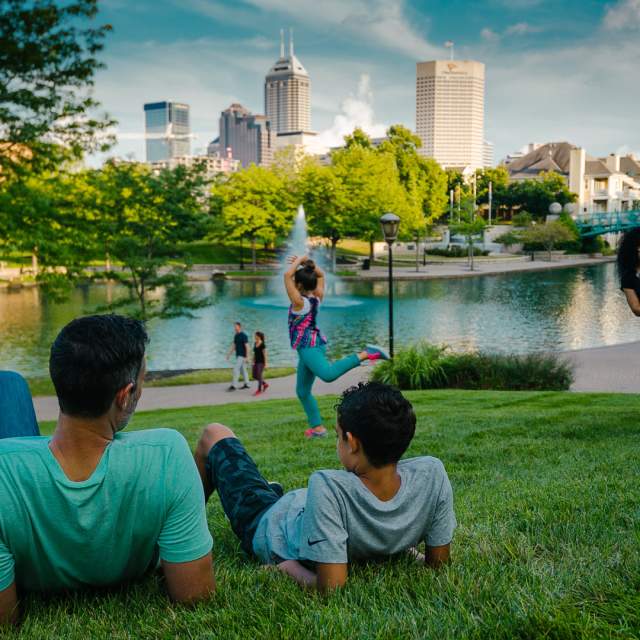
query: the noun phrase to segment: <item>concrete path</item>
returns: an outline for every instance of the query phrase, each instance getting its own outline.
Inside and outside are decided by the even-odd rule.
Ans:
[[[565,353],[566,358],[575,365],[575,380],[571,391],[594,392],[598,391],[607,392],[640,393],[640,341],[618,345],[572,351]]]
[[[571,391],[640,393],[640,341],[627,344],[566,352],[565,356],[575,367],[575,381]],[[169,387],[149,387],[144,390],[138,409],[142,411],[158,409],[216,405],[237,402],[259,402],[270,399],[282,399],[295,398],[295,375],[269,380],[270,387],[266,393],[257,397],[252,396],[253,389],[227,392],[228,383],[207,384]],[[366,378],[371,369],[367,366],[360,366],[333,383],[316,382],[314,389],[316,395],[339,394],[345,389]],[[58,413],[57,399],[53,397],[35,397],[34,403],[38,420],[56,420]]]
[[[295,397],[295,375],[270,380],[267,392],[257,397],[251,395],[255,390],[255,383],[252,383],[252,389],[228,392],[229,383],[219,383],[163,387],[145,387],[137,411],[145,411],[159,409],[217,405],[238,402],[259,402],[271,399],[287,399]],[[333,383],[316,382],[314,389],[316,395],[338,394],[347,388],[366,378],[371,366],[365,365],[352,370]],[[58,413],[57,397],[35,397],[34,402],[37,417],[39,421],[53,420],[57,419]]]

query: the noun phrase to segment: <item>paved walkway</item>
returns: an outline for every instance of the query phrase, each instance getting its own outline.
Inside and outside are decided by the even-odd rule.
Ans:
[[[538,259],[532,261],[528,257],[516,256],[507,258],[481,258],[475,260],[473,272],[465,262],[428,263],[425,267],[420,264],[420,271],[416,272],[414,267],[398,266],[394,265],[394,280],[432,279],[449,278],[462,278],[489,275],[534,271],[541,271],[582,266],[591,266],[614,261],[614,257],[589,258],[584,256],[566,257],[555,257],[550,261]],[[376,267],[368,271],[357,271],[357,277],[365,280],[372,279],[379,280],[388,278],[387,267]]]
[[[575,381],[571,391],[640,393],[640,341],[627,344],[566,352],[565,357],[575,365]],[[216,405],[234,402],[259,402],[270,399],[286,399],[295,397],[295,375],[269,380],[270,387],[265,394],[257,397],[252,396],[253,389],[227,392],[228,383],[207,384],[169,387],[151,387],[145,388],[138,407],[141,411],[158,409]],[[333,383],[316,382],[314,389],[316,395],[338,394],[359,381],[366,379],[370,366],[360,366]],[[35,397],[34,402],[38,420],[55,420],[58,414],[57,398],[53,397]]]

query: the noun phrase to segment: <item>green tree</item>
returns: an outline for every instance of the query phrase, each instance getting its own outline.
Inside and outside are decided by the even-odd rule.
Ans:
[[[370,246],[370,257],[373,258],[373,243],[381,234],[379,219],[387,211],[392,211],[401,217],[405,228],[414,223],[415,207],[413,209],[400,182],[394,157],[388,153],[379,153],[373,149],[356,144],[336,151],[332,155],[333,170],[342,187],[344,199],[343,217],[345,221],[345,234],[368,241]]]
[[[114,261],[122,266],[121,270],[114,270],[107,275],[125,285],[129,291],[129,298],[114,303],[113,307],[138,307],[134,314],[145,320],[155,316],[170,317],[189,314],[189,310],[203,306],[207,301],[193,298],[186,282],[187,265],[178,249],[178,244],[202,239],[207,232],[210,220],[206,183],[201,168],[188,169],[183,167],[152,173],[148,167],[134,163],[108,162],[102,169],[88,173],[87,180],[92,201],[85,204],[96,213],[97,245],[107,248]],[[159,299],[159,291],[164,291],[163,300]]]
[[[5,174],[17,168],[47,159],[59,162],[61,153],[79,157],[86,149],[106,148],[113,140],[104,133],[113,122],[106,117],[96,118],[90,115],[97,105],[90,92],[96,71],[102,67],[96,57],[102,49],[105,36],[111,27],[107,25],[98,26],[93,24],[97,14],[97,0],[73,0],[63,3],[52,0],[5,0],[0,7],[0,138],[3,142],[0,151],[0,170]]]
[[[474,248],[479,235],[481,239],[487,222],[484,219],[474,214],[474,206],[473,199],[466,198],[461,213],[461,218],[460,222],[450,226],[450,230],[453,235],[460,235],[464,237],[468,250],[468,265],[470,270],[474,271]]]
[[[509,186],[509,174],[507,169],[503,165],[496,167],[489,167],[476,170],[475,174],[476,184],[476,200],[479,205],[485,205],[488,209],[489,197],[489,184],[491,184],[492,196],[492,218],[495,219],[500,211],[508,208],[509,204],[508,188]]]
[[[577,196],[569,190],[565,180],[562,176],[554,172],[542,172],[536,180],[525,180],[511,183],[508,188],[507,195],[508,204],[513,208],[522,209],[530,213],[537,219],[544,219],[549,212],[549,205],[555,201],[563,205],[576,201]]]
[[[551,251],[558,245],[563,243],[570,242],[575,239],[571,231],[566,225],[559,221],[554,221],[543,224],[534,224],[527,228],[522,234],[523,242],[527,245],[541,245],[548,253],[548,261],[552,260]]]
[[[256,241],[273,242],[278,237],[285,235],[293,219],[295,208],[291,193],[287,190],[282,176],[268,168],[252,165],[246,169],[233,175],[225,182],[216,187],[215,192],[222,200],[221,218],[222,222],[220,226],[226,239],[233,240],[247,238],[251,241],[253,270],[256,270]]]
[[[336,251],[338,242],[348,233],[348,221],[347,210],[349,204],[344,186],[339,179],[331,166],[322,166],[315,162],[308,162],[302,168],[298,176],[297,192],[304,207],[311,235],[326,238],[330,244],[330,258],[332,272],[336,271]]]

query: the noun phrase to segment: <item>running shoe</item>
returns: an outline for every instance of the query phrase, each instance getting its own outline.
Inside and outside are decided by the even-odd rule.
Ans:
[[[267,390],[268,389],[270,385],[268,383],[264,382],[263,387],[263,392]]]
[[[327,436],[327,431],[324,427],[322,431],[319,431],[314,428],[309,428],[303,433],[307,439],[320,438]]]
[[[262,391],[261,390],[257,390],[251,395],[256,396],[261,395]]]
[[[384,360],[389,360],[390,358],[387,352],[382,348],[376,345],[366,345],[365,350],[369,361]]]

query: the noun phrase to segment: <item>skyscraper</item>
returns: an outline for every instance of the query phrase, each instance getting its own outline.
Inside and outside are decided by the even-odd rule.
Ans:
[[[267,118],[271,123],[272,130],[277,134],[287,134],[311,132],[310,88],[310,79],[307,72],[294,53],[293,35],[290,31],[289,48],[289,55],[285,56],[284,34],[281,30],[280,56],[265,77],[265,113]]]
[[[274,137],[270,124],[264,115],[255,115],[239,104],[235,103],[221,113],[219,124],[219,149],[225,150],[230,149],[233,158],[239,160],[244,168],[251,164],[262,165],[269,165],[273,159]]]
[[[417,63],[416,110],[416,132],[422,141],[421,154],[432,157],[444,167],[469,167],[475,169],[484,167],[484,114],[485,68],[484,64],[476,61],[464,61],[447,60]]]
[[[147,162],[155,162],[167,160],[179,156],[185,156],[190,154],[190,133],[189,106],[181,103],[162,101],[164,102],[148,103],[144,104],[145,123],[146,156]]]

